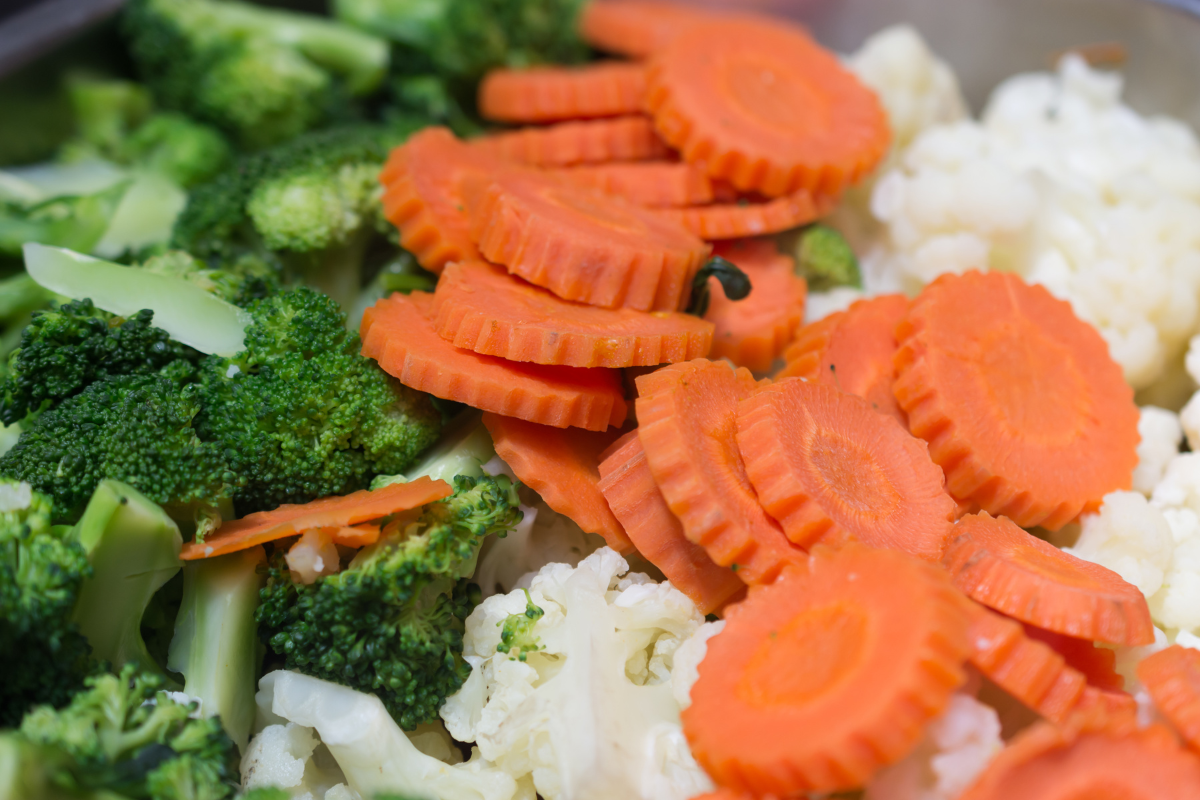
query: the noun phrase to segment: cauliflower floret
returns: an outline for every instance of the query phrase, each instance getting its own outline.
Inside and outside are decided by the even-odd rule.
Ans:
[[[1140,440],[1137,450],[1138,462],[1133,474],[1133,489],[1147,496],[1151,495],[1156,485],[1162,480],[1169,462],[1178,455],[1183,433],[1179,416],[1168,410],[1152,406],[1143,406],[1140,410],[1138,429]]]
[[[1157,592],[1170,565],[1174,547],[1171,530],[1163,513],[1139,493],[1121,491],[1106,495],[1099,514],[1085,516],[1082,521],[1082,532],[1075,546],[1065,550],[1078,557],[1107,567],[1135,586],[1148,597]]]
[[[673,679],[681,657],[694,658],[697,646],[689,638],[704,627],[704,619],[691,601],[668,583],[656,583],[642,574],[628,574],[628,563],[613,550],[603,547],[575,566],[549,563],[530,579],[528,590],[488,597],[467,619],[463,654],[473,670],[461,690],[445,702],[441,714],[451,734],[460,741],[475,742],[482,756],[514,777],[530,776],[539,795],[547,800],[605,798],[683,800],[713,789],[710,781],[692,757],[682,735]],[[496,652],[503,636],[521,625],[525,651]]]
[[[707,622],[699,628],[686,640],[681,644],[675,654],[671,677],[674,696],[681,710],[691,705],[690,692],[698,677],[698,669],[707,652],[708,640],[722,631],[726,624],[724,619],[712,622]]]
[[[267,726],[251,740],[241,761],[242,787],[246,790],[262,787],[277,787],[287,790],[294,800],[359,800],[359,795],[344,784],[345,778],[328,752],[321,744],[312,728],[290,723]]]

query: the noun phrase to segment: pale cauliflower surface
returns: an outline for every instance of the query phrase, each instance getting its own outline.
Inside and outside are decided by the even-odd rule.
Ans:
[[[1138,463],[1134,471],[1132,485],[1133,489],[1147,496],[1152,494],[1155,486],[1161,481],[1170,462],[1178,453],[1184,435],[1179,416],[1168,410],[1152,406],[1143,406],[1140,410],[1138,429],[1140,439],[1137,449]]]
[[[462,689],[445,703],[440,713],[450,733],[460,741],[476,743],[482,757],[515,778],[531,777],[538,794],[547,800],[599,800],[604,799],[687,800],[714,787],[692,757],[682,733],[672,677],[677,653],[694,660],[700,645],[687,643],[696,632],[713,633],[691,601],[668,583],[656,583],[644,575],[628,572],[628,563],[612,549],[602,547],[577,565],[549,564],[528,581],[529,600],[545,612],[531,629],[541,648],[522,661],[496,651],[505,619],[526,612],[527,598],[521,590],[488,598],[467,618],[464,654],[473,671]]]
[[[294,800],[359,800],[359,795],[345,785],[343,775],[312,729],[293,723],[268,725],[253,738],[247,748],[240,764],[243,790],[265,787],[276,787],[287,790]]]

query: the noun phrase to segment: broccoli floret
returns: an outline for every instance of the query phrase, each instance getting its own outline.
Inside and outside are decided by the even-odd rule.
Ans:
[[[347,107],[349,96],[369,94],[380,85],[389,63],[386,41],[327,19],[226,0],[136,0],[127,6],[122,22],[134,60],[159,104],[219,126],[248,148],[264,147],[289,139],[324,122]]]
[[[292,669],[377,695],[397,722],[407,730],[435,719],[443,700],[459,688],[470,671],[462,656],[463,622],[479,599],[478,589],[463,578],[472,571],[481,541],[490,533],[505,534],[522,519],[515,490],[507,478],[460,476],[454,480],[454,495],[426,506],[418,521],[396,527],[376,543],[360,551],[344,570],[306,585],[293,580],[281,555],[272,561],[258,614],[260,636]]]
[[[525,589],[526,605],[525,611],[519,614],[511,614],[501,622],[501,638],[497,648],[498,653],[509,655],[511,659],[526,661],[528,653],[543,649],[537,636],[532,631],[537,622],[545,613],[543,609],[534,604],[527,589]]]
[[[795,254],[798,272],[806,278],[810,291],[824,291],[841,286],[862,287],[862,279],[857,258],[853,250],[841,233],[823,224],[813,224],[784,237],[784,247]]]
[[[26,715],[19,730],[0,735],[0,761],[7,769],[0,771],[0,796],[31,800],[145,798],[152,800],[222,800],[233,796],[237,785],[236,748],[216,719],[192,719],[192,705],[178,703],[167,694],[159,676],[140,672],[131,665],[117,674],[89,678],[86,689],[77,694],[66,708],[38,707]]]
[[[227,301],[243,307],[279,291],[281,287],[280,275],[272,265],[251,254],[244,254],[235,261],[217,269],[181,250],[169,250],[138,265],[142,271],[182,278]]]

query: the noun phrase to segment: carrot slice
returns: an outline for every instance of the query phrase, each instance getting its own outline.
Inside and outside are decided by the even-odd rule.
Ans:
[[[738,403],[755,391],[756,383],[747,369],[733,370],[727,363],[699,359],[665,367],[636,379],[638,431],[652,475],[672,512],[678,517],[689,540],[702,546],[716,564],[732,567],[743,581],[751,585],[771,583],[787,568],[803,567],[806,561],[804,552],[790,543],[779,526],[762,508],[747,475],[737,444]]]
[[[1076,707],[1072,710],[1072,714],[1095,717],[1108,726],[1119,726],[1130,720],[1136,721],[1138,714],[1138,703],[1128,692],[1107,690],[1092,686],[1086,686]]]
[[[801,189],[781,197],[762,202],[703,205],[680,208],[660,209],[655,211],[659,216],[683,226],[697,236],[708,241],[763,235],[782,231],[811,222],[829,213],[837,203],[837,194],[814,194],[807,190]]]
[[[764,509],[779,522],[790,540],[805,548],[819,541],[837,546],[846,541],[859,541],[870,546],[897,549],[933,562],[939,561],[951,533],[955,503],[944,490],[942,470],[930,461],[926,446],[891,419],[875,413],[865,401],[823,385],[796,379],[788,379],[762,388],[739,404],[737,441],[750,480]]]
[[[203,542],[187,542],[179,555],[184,561],[219,556],[295,535],[308,529],[348,527],[419,507],[450,495],[453,490],[447,483],[424,476],[410,482],[394,484],[375,490],[361,490],[347,495],[322,498],[306,504],[287,504],[270,511],[257,512],[223,524]]]
[[[648,73],[646,104],[661,136],[690,162],[704,161],[710,176],[725,179],[741,190],[779,197],[802,189],[834,195],[876,166],[889,149],[890,135],[886,115],[876,95],[840,64],[836,56],[821,47],[801,29],[775,20],[727,19],[689,25],[657,54]]]
[[[415,134],[403,145],[393,150],[380,176],[384,187],[383,202],[385,218],[399,229],[401,246],[411,252],[424,269],[440,272],[446,263],[466,258],[480,258],[479,253],[469,233],[469,224],[464,213],[461,186],[464,176],[476,171],[491,172],[495,167],[493,159],[460,141],[448,129],[432,126]]]
[[[941,276],[922,292],[897,330],[895,397],[908,416],[910,431],[929,442],[932,457],[946,472],[948,489],[954,497],[973,501],[992,514],[1007,516],[1023,528],[1038,525],[1054,530],[1099,503],[1107,492],[1130,488],[1136,458],[1138,413],[1131,390],[1096,330],[1076,317],[1068,304],[1013,274],[972,272]]]
[[[746,273],[751,282],[751,293],[741,301],[728,300],[715,278],[710,278],[710,305],[704,317],[715,325],[711,358],[729,358],[734,364],[759,372],[767,372],[783,352],[803,318],[807,292],[806,282],[794,274],[794,263],[791,258],[777,252],[766,254],[760,258],[752,257],[747,248],[717,248],[715,252],[731,261]]]
[[[713,335],[713,325],[694,316],[677,312],[648,313],[631,309],[606,309],[565,301],[546,290],[504,273],[503,269],[484,263],[467,261],[447,266],[436,288],[433,320],[439,334],[458,347],[511,360],[582,367],[611,367],[646,366],[701,357],[709,352]]]
[[[478,94],[478,109],[484,118],[509,122],[545,122],[636,114],[642,110],[646,72],[644,65],[624,62],[607,62],[578,67],[538,67],[523,69],[496,69],[488,73],[480,83]]]
[[[609,506],[600,489],[599,457],[621,434],[615,429],[604,432],[552,428],[513,418],[485,412],[483,423],[492,437],[497,454],[513,471],[517,478],[535,491],[553,510],[570,518],[586,532],[600,534],[611,549],[625,553],[633,550],[633,544]]]
[[[512,362],[456,348],[438,335],[428,317],[432,309],[432,296],[421,291],[405,295],[397,293],[379,301],[365,312],[362,324],[363,354],[378,361],[381,367],[405,385],[443,399],[464,403],[473,407],[558,428],[577,427],[600,431],[625,422],[627,410],[618,373],[608,370],[550,366]]]
[[[1097,646],[1091,641],[1068,636],[1025,623],[1023,627],[1027,636],[1048,646],[1063,657],[1068,665],[1082,673],[1085,677],[1089,685],[1107,691],[1124,693],[1124,677],[1115,670],[1116,660],[1116,650]]]
[[[709,614],[738,599],[747,587],[732,570],[716,565],[702,547],[688,540],[679,521],[670,510],[650,471],[637,430],[624,435],[603,454],[599,469],[601,478],[599,488],[633,544],[644,557],[661,570],[671,583],[691,599],[702,613]]]
[[[702,168],[694,164],[666,162],[635,162],[577,166],[553,170],[554,174],[583,184],[607,193],[619,196],[636,205],[649,208],[662,208],[681,207],[710,203],[716,198],[716,189]]]
[[[710,641],[691,694],[692,704],[682,712],[683,729],[696,758],[718,784],[757,794],[791,796],[810,791],[830,791],[861,786],[876,770],[905,756],[922,736],[926,723],[946,707],[954,690],[966,680],[962,664],[969,650],[964,602],[939,568],[901,553],[852,547],[811,557],[808,573],[789,574],[772,585],[751,591],[745,601],[727,609],[725,629]]]
[[[893,359],[898,348],[895,336],[895,328],[907,313],[910,303],[904,295],[891,294],[858,301],[845,310],[798,329],[795,342],[783,353],[787,363],[776,378],[797,377],[832,386],[843,392],[863,398],[876,410],[894,417],[907,429],[907,418],[894,396],[895,369]]]
[[[1154,641],[1154,630],[1145,598],[1138,589],[1108,569],[1069,554],[1029,534],[1004,517],[994,518],[984,512],[963,517],[957,523],[942,561],[958,587],[975,600],[1023,622],[1067,636],[1124,645],[1145,645]]]
[[[605,194],[534,170],[511,168],[490,176],[471,176],[466,183],[466,206],[473,238],[486,259],[504,266],[511,272],[564,298],[599,306],[678,311],[686,301],[693,276],[708,255],[709,247],[680,227],[657,219],[652,213]]]
[[[650,119],[641,115],[608,119],[560,123],[555,125],[526,127],[518,130],[485,136],[472,140],[475,146],[492,155],[536,166],[565,166],[623,161],[661,160],[674,154],[658,136]]]
[[[375,543],[379,539],[381,532],[381,526],[377,524],[365,524],[353,526],[347,526],[325,529],[330,533],[333,543],[349,547],[361,548]]]
[[[1142,659],[1136,669],[1137,677],[1145,685],[1158,709],[1171,723],[1193,750],[1200,751],[1200,650],[1174,645]]]
[[[579,32],[584,41],[598,49],[637,58],[647,57],[660,50],[688,25],[698,22],[711,20],[715,14],[679,3],[650,0],[592,0],[582,10],[579,21]]]

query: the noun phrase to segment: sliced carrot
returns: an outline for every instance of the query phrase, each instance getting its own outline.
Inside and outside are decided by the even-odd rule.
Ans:
[[[782,231],[814,221],[832,211],[837,202],[837,194],[814,194],[803,188],[784,196],[762,202],[739,202],[728,204],[701,205],[682,208],[659,209],[654,212],[663,218],[679,224],[701,238],[710,241],[762,235]]]
[[[898,348],[895,336],[895,328],[907,313],[910,303],[904,295],[890,294],[857,301],[845,311],[835,313],[798,330],[795,341],[784,354],[786,365],[776,377],[798,377],[832,386],[843,392],[863,398],[876,410],[894,417],[907,429],[907,418],[894,396],[895,369],[893,359]]]
[[[478,97],[479,110],[483,118],[509,122],[545,122],[636,114],[641,112],[646,72],[644,65],[625,62],[602,62],[579,67],[537,67],[522,69],[497,69],[488,73],[480,83]]]
[[[1040,525],[1054,531],[1087,509],[1096,508],[1106,493],[1130,487],[1136,459],[1138,411],[1131,390],[1096,329],[1076,318],[1069,304],[1011,274],[972,272],[941,276],[922,292],[897,330],[895,397],[908,416],[910,431],[929,442],[932,457],[946,472],[948,489],[956,498],[975,501],[988,513],[1007,516],[1023,527]]]
[[[714,185],[700,166],[684,163],[649,161],[648,162],[614,163],[578,166],[554,170],[555,174],[610,194],[619,196],[636,205],[649,208],[670,208],[712,203],[716,197]]]
[[[738,301],[729,300],[718,286],[717,278],[710,278],[710,305],[704,317],[715,325],[711,358],[727,358],[737,365],[759,372],[767,372],[783,352],[803,318],[807,292],[806,282],[793,273],[794,262],[790,257],[776,252],[761,258],[751,257],[747,248],[740,248],[740,253],[729,247],[715,249],[716,254],[725,257],[745,272],[751,283],[751,294]]]
[[[577,427],[600,431],[625,422],[627,409],[617,371],[551,366],[512,362],[456,348],[437,334],[427,316],[432,310],[432,295],[420,291],[406,295],[397,293],[379,301],[365,312],[362,324],[363,354],[378,361],[381,367],[405,385],[443,399],[460,402],[479,409],[560,428]]]
[[[447,267],[436,287],[433,320],[438,332],[455,346],[516,361],[584,367],[621,368],[687,360],[706,355],[711,348],[713,324],[681,312],[646,312],[623,308],[607,309],[570,302],[486,263],[465,261]]]
[[[1124,692],[1124,677],[1115,670],[1116,660],[1116,651],[1109,648],[1099,647],[1092,641],[1068,636],[1024,623],[1023,627],[1027,636],[1048,646],[1063,657],[1068,665],[1082,673],[1085,677],[1089,685],[1106,691]]]
[[[473,145],[492,155],[536,166],[566,166],[624,161],[662,160],[673,154],[657,134],[650,119],[640,115],[609,119],[567,122],[548,126],[532,126],[513,131],[483,136],[472,141]]]
[[[496,167],[493,159],[460,141],[446,128],[432,127],[415,134],[403,145],[393,150],[380,176],[384,186],[383,203],[385,217],[400,230],[400,244],[411,253],[425,269],[439,273],[446,263],[466,258],[480,258],[479,253],[469,233],[469,224],[464,213],[461,186],[464,176],[476,171],[490,172]]]
[[[309,529],[348,527],[419,507],[450,495],[453,490],[446,482],[423,477],[409,482],[393,484],[376,490],[361,490],[347,495],[322,498],[306,504],[288,504],[269,511],[258,512],[223,524],[203,542],[186,542],[180,555],[184,561],[218,556],[242,550],[294,535]]]
[[[689,540],[702,546],[715,563],[733,568],[741,579],[751,585],[772,583],[785,569],[801,567],[807,562],[803,551],[790,543],[777,522],[764,511],[748,478],[737,444],[738,403],[756,390],[754,377],[745,369],[734,370],[727,363],[700,359],[666,367],[636,378],[638,431],[652,475],[673,514],[678,517]]]
[[[599,455],[613,443],[621,432],[616,429],[604,432],[552,428],[514,418],[485,412],[483,422],[492,437],[497,455],[511,468],[518,479],[535,491],[552,509],[574,521],[584,532],[600,534],[611,549],[625,553],[632,551],[633,544],[600,491]]]
[[[1160,712],[1167,718],[1189,746],[1196,751],[1200,751],[1200,650],[1174,645],[1142,659],[1136,669],[1137,677],[1146,687]]]
[[[1138,716],[1138,703],[1128,692],[1107,690],[1092,686],[1086,686],[1076,707],[1072,710],[1072,714],[1092,717],[1098,719],[1101,724],[1110,727],[1118,727],[1130,721],[1136,721]]]
[[[880,768],[905,756],[922,736],[926,724],[945,709],[955,689],[965,681],[963,662],[969,650],[965,605],[940,568],[900,553],[853,546],[811,557],[808,573],[789,574],[770,586],[752,590],[745,601],[727,609],[725,630],[710,640],[691,694],[692,704],[682,712],[683,729],[697,760],[718,784],[757,794],[792,795],[859,787]]]
[[[804,190],[833,195],[872,170],[888,151],[890,136],[886,115],[879,99],[832,55],[798,27],[775,20],[725,19],[688,26],[655,56],[648,75],[646,103],[661,136],[690,162],[704,161],[710,176],[727,180],[741,190],[777,197]]]
[[[336,544],[349,547],[360,548],[373,544],[378,541],[381,533],[381,526],[377,524],[364,524],[353,526],[345,526],[327,529],[332,537],[332,541]]]
[[[765,510],[781,524],[789,539],[805,548],[819,541],[837,546],[847,541],[900,550],[935,563],[940,559],[951,532],[955,503],[945,491],[942,472],[929,458],[926,446],[889,418],[875,413],[865,401],[823,385],[796,379],[786,380],[763,387],[739,404],[737,442],[750,479]]]
[[[509,272],[548,289],[564,299],[608,307],[678,311],[687,300],[692,277],[708,255],[709,247],[680,227],[657,219],[652,213],[604,193],[533,170],[514,168],[489,176],[471,176],[466,183],[466,206],[473,238],[486,259],[505,266]]]
[[[598,49],[637,58],[647,57],[661,49],[689,24],[713,19],[713,13],[676,2],[664,2],[653,0],[593,0],[583,7],[579,20],[579,33],[585,41]]]
[[[1146,600],[1138,589],[1110,570],[1067,553],[1025,532],[1005,517],[993,518],[985,512],[958,520],[942,561],[958,587],[975,600],[1025,623],[1069,636],[1120,645],[1145,645],[1154,641],[1154,630]]]
[[[662,571],[671,584],[688,596],[702,613],[709,614],[740,598],[745,592],[746,586],[731,569],[716,565],[702,547],[688,540],[679,521],[670,510],[649,469],[637,430],[626,434],[601,455],[599,488],[638,552]]]

